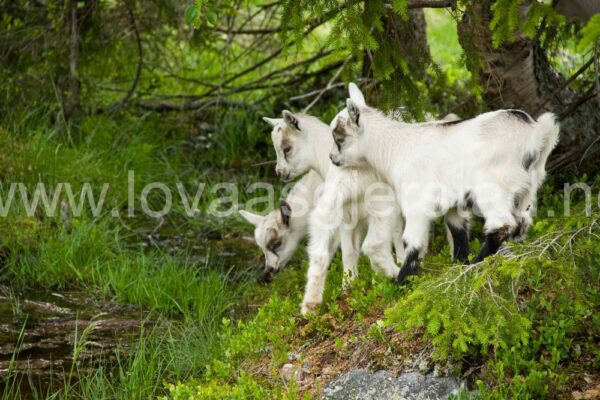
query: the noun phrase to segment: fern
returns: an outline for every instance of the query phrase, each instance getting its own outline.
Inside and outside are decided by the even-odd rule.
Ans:
[[[531,38],[535,36],[542,20],[549,26],[555,26],[564,23],[565,18],[557,13],[549,4],[540,3],[536,1],[526,3],[522,0],[498,0],[492,4],[491,9],[493,13],[493,17],[490,23],[490,28],[492,32],[492,43],[494,47],[498,47],[504,42],[513,42],[519,32]]]
[[[514,41],[516,32],[520,24],[519,8],[521,7],[523,0],[498,0],[492,4],[491,9],[493,13],[493,17],[490,23],[490,28],[492,32],[492,42],[495,47],[497,47],[505,41]]]
[[[392,8],[394,12],[399,14],[404,20],[408,20],[409,16],[408,11],[408,1],[406,0],[393,0],[392,4]]]
[[[577,45],[577,50],[581,52],[588,51],[598,43],[600,42],[600,14],[596,14],[589,20],[582,30],[582,37]]]

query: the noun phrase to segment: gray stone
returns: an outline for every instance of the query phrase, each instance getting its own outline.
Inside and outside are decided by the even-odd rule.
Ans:
[[[462,384],[456,377],[437,377],[432,374],[424,375],[418,372],[406,372],[395,378],[389,371],[372,372],[365,369],[356,369],[336,378],[324,389],[323,394],[325,398],[335,400],[430,400],[446,399],[450,394],[458,394]]]

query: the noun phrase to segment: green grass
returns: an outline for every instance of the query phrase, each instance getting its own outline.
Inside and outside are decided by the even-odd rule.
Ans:
[[[121,352],[116,365],[102,365],[91,372],[69,367],[69,385],[58,378],[49,387],[34,391],[35,398],[74,399],[143,399],[161,396],[177,399],[302,398],[295,383],[283,383],[278,373],[291,352],[300,352],[336,335],[333,325],[362,327],[370,334],[351,340],[367,345],[377,342],[389,344],[392,327],[404,335],[415,334],[436,350],[437,359],[480,366],[477,385],[484,398],[524,398],[560,394],[587,369],[598,371],[600,356],[594,346],[600,320],[588,311],[599,308],[597,265],[600,249],[592,238],[579,235],[573,239],[574,253],[549,253],[542,259],[504,260],[499,256],[452,287],[448,282],[466,270],[451,264],[440,226],[436,226],[431,251],[424,264],[427,273],[415,280],[410,288],[401,288],[372,273],[365,258],[360,261],[360,276],[349,293],[341,290],[341,266],[338,259],[332,265],[320,314],[307,321],[298,315],[307,263],[285,269],[268,288],[255,284],[246,259],[225,264],[211,256],[211,245],[195,247],[205,231],[213,231],[224,237],[250,235],[250,228],[236,217],[218,219],[210,214],[218,194],[208,189],[200,199],[196,215],[190,218],[179,200],[163,221],[139,214],[127,219],[128,171],[135,171],[137,200],[143,187],[152,182],[165,182],[177,197],[176,183],[182,183],[191,195],[200,183],[234,182],[238,186],[241,204],[262,193],[247,193],[246,186],[258,180],[273,182],[277,192],[282,185],[273,173],[273,165],[256,165],[275,158],[263,116],[276,116],[280,109],[231,107],[209,115],[176,114],[98,115],[78,118],[66,127],[54,122],[50,111],[32,108],[25,113],[4,115],[0,123],[0,197],[5,201],[12,182],[22,182],[30,192],[40,181],[51,189],[61,182],[71,182],[77,200],[84,183],[90,182],[97,196],[103,183],[109,185],[103,213],[95,217],[87,210],[67,225],[58,214],[49,218],[39,213],[27,216],[22,205],[16,204],[0,224],[0,280],[16,289],[30,287],[50,290],[79,289],[98,299],[108,299],[135,306],[156,323],[153,328],[145,327],[132,354]],[[478,89],[464,65],[453,16],[444,10],[425,10],[431,55],[443,72],[428,91],[431,110],[443,115]],[[533,240],[589,224],[591,220],[575,217],[569,220],[539,220],[527,244],[515,248],[523,252]],[[163,236],[192,236],[177,251],[149,244],[148,236],[158,227]],[[19,376],[10,372],[2,399],[20,398]],[[543,195],[546,208],[563,204],[552,185],[545,186]],[[327,122],[336,114],[339,105],[333,103],[311,111]],[[94,73],[114,70],[108,58],[99,57]],[[186,47],[184,58],[193,74],[200,62]],[[515,281],[532,294],[527,303],[512,291]],[[206,66],[208,75],[220,71],[219,57],[214,56]],[[74,355],[87,346],[85,333],[79,332]],[[159,194],[148,198],[152,209],[160,209],[164,200]],[[194,87],[163,85],[173,92],[193,92]],[[476,101],[460,110],[473,115],[481,105]],[[488,281],[499,298],[487,297]],[[548,292],[558,294],[551,302],[543,296]],[[119,210],[121,218],[110,217],[112,210]],[[253,374],[259,366],[266,374]],[[373,313],[382,319],[372,323]]]
[[[29,193],[41,182],[51,191],[60,183],[70,182],[77,202],[83,183],[90,183],[97,197],[102,184],[109,184],[103,213],[94,217],[88,209],[67,223],[60,217],[60,201],[68,200],[64,191],[59,198],[57,213],[49,217],[39,210],[28,217],[17,193],[12,207],[0,226],[1,280],[15,289],[32,287],[50,290],[75,289],[85,291],[91,297],[108,299],[135,306],[156,323],[155,327],[141,334],[133,354],[120,353],[117,365],[107,364],[89,372],[73,367],[66,385],[58,378],[48,388],[34,389],[33,395],[42,398],[146,399],[165,392],[164,380],[184,380],[203,373],[215,354],[221,349],[220,332],[222,319],[256,293],[247,277],[252,277],[237,265],[227,265],[211,255],[211,244],[196,246],[204,238],[188,234],[210,228],[224,236],[229,233],[246,234],[248,228],[234,217],[219,219],[207,213],[218,194],[207,190],[200,199],[195,218],[188,217],[182,204],[176,201],[172,211],[162,222],[138,212],[134,218],[126,218],[128,170],[136,171],[136,200],[143,186],[151,182],[165,182],[177,196],[176,183],[181,182],[192,195],[197,183],[234,182],[239,186],[242,205],[250,195],[245,190],[246,185],[260,178],[265,169],[242,175],[238,169],[261,161],[270,149],[266,144],[268,130],[259,119],[232,109],[213,121],[219,126],[219,137],[208,140],[212,147],[190,148],[189,143],[199,133],[194,121],[177,116],[140,118],[125,116],[114,118],[99,116],[83,118],[65,132],[40,122],[48,117],[41,112],[7,117],[0,125],[0,142],[4,149],[0,162],[0,196],[6,201],[11,182],[22,182]],[[149,242],[146,236],[163,223],[159,231],[165,237],[190,236],[179,250],[171,251],[169,244],[159,247],[140,244]],[[21,397],[19,380],[28,378],[10,373],[3,398]],[[163,198],[150,196],[150,209],[162,207]],[[73,350],[75,356],[86,345],[85,334]],[[120,219],[110,216],[113,209],[121,211]],[[141,207],[138,199],[136,209]]]
[[[411,355],[395,347],[392,334],[396,329],[408,340],[415,339],[426,343],[424,349],[433,349],[433,361],[443,365],[450,362],[450,371],[460,375],[475,367],[475,375],[470,376],[470,386],[480,391],[476,398],[493,399],[516,398],[561,398],[580,386],[584,375],[600,368],[600,356],[595,342],[600,333],[600,321],[594,310],[600,306],[598,290],[600,246],[596,240],[600,215],[584,216],[580,202],[573,217],[547,219],[540,216],[525,243],[512,245],[512,255],[494,257],[482,264],[469,266],[452,265],[445,248],[437,249],[424,259],[424,274],[416,278],[409,288],[400,288],[370,271],[367,260],[361,259],[359,277],[348,294],[341,290],[341,267],[338,259],[334,262],[328,275],[324,304],[316,315],[306,320],[299,315],[303,277],[296,271],[287,271],[273,282],[269,299],[250,320],[234,322],[227,320],[221,328],[222,354],[211,361],[207,374],[187,382],[169,384],[169,399],[266,398],[303,398],[292,383],[285,384],[279,376],[282,365],[288,362],[288,354],[298,354],[301,360],[314,355],[323,341],[336,338],[349,327],[365,327],[369,335],[349,339],[366,347],[379,342],[399,360]],[[552,193],[542,207],[541,215],[556,203]],[[336,358],[340,357],[349,342],[342,338]],[[335,366],[335,360],[316,367]],[[438,247],[442,238],[436,238],[432,247]],[[380,316],[380,320],[372,322],[373,316]]]

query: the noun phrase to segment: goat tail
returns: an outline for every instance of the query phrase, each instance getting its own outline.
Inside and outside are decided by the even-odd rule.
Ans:
[[[556,116],[552,113],[548,112],[543,114],[537,119],[538,131],[542,139],[542,146],[540,150],[539,160],[544,168],[549,155],[556,146],[559,140],[560,127],[556,120]]]
[[[537,156],[531,167],[531,192],[534,197],[538,189],[545,179],[546,175],[546,163],[550,154],[557,144],[559,139],[559,135],[560,127],[556,120],[556,116],[552,113],[543,113],[537,120],[536,127],[537,139],[541,141],[541,147],[538,141]]]

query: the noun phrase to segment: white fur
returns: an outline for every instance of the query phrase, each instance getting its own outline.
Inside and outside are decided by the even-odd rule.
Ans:
[[[286,198],[287,203],[291,209],[289,224],[283,222],[280,209],[275,210],[263,216],[243,210],[239,211],[240,215],[255,226],[254,235],[257,244],[263,252],[265,259],[265,273],[272,273],[277,272],[289,262],[300,242],[308,234],[309,218],[317,200],[319,188],[323,182],[320,176],[314,172],[310,172],[305,175],[295,184]],[[269,249],[269,242],[275,238],[282,243],[276,250]]]
[[[310,170],[316,171],[325,181],[323,189],[310,220],[309,264],[308,279],[302,308],[302,312],[306,313],[322,302],[326,271],[337,248],[336,237],[340,238],[345,285],[356,276],[360,245],[363,232],[367,228],[367,233],[362,245],[363,252],[369,256],[373,268],[389,277],[395,277],[399,270],[391,253],[391,240],[396,239],[395,246],[398,259],[403,259],[403,247],[401,241],[402,222],[392,189],[382,183],[371,168],[341,169],[332,165],[329,159],[329,149],[333,143],[328,126],[312,116],[291,113],[283,111],[283,124],[276,123],[272,132],[272,137],[277,155],[277,173],[285,179],[291,179]]]
[[[346,167],[372,166],[389,183],[395,188],[398,200],[406,221],[403,237],[408,246],[406,252],[421,248],[426,243],[431,220],[445,213],[452,207],[463,206],[470,195],[476,199],[476,207],[485,219],[485,232],[489,233],[504,229],[513,232],[517,225],[514,202],[526,203],[534,197],[543,176],[542,172],[547,156],[557,141],[558,129],[551,114],[545,114],[537,121],[525,122],[505,110],[490,112],[455,125],[445,125],[441,123],[408,124],[391,120],[372,108],[358,105],[349,99],[345,110],[339,113],[331,124],[333,129],[339,124],[347,135],[341,151],[333,145],[331,155],[333,161]],[[523,161],[528,154],[540,155],[533,167],[535,174],[524,170]]]

